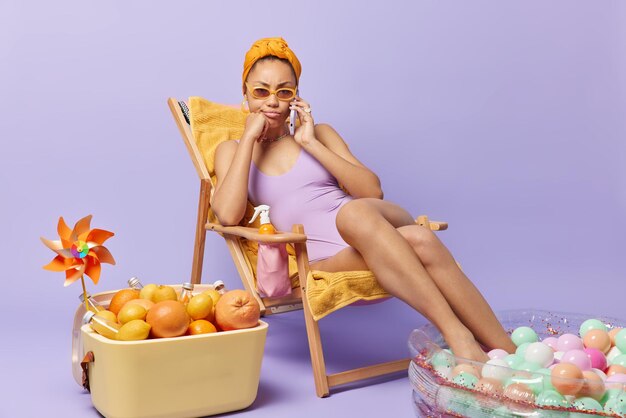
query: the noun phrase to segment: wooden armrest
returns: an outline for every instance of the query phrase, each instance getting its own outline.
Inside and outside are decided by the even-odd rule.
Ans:
[[[229,235],[233,235],[262,243],[305,243],[308,237],[304,234],[300,234],[291,232],[281,232],[274,234],[260,234],[257,228],[240,226],[224,226],[208,222],[205,226],[207,230],[213,231]]]
[[[448,223],[446,222],[433,221],[429,219],[426,215],[419,215],[415,220],[415,222],[419,225],[423,226],[427,226],[433,231],[437,231],[446,230],[448,227]]]
[[[448,224],[447,222],[433,221],[429,221],[429,225],[431,230],[436,231],[445,230],[448,228]]]

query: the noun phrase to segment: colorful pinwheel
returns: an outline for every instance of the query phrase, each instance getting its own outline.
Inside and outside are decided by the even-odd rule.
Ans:
[[[115,264],[115,260],[107,248],[102,245],[108,238],[112,237],[115,233],[99,229],[90,229],[91,214],[79,220],[71,230],[60,216],[57,229],[60,240],[52,241],[41,237],[42,242],[49,248],[58,254],[51,262],[43,267],[47,270],[60,272],[64,270],[67,276],[63,286],[68,286],[80,278],[82,283],[86,301],[86,292],[83,275],[89,276],[94,284],[98,283],[101,271],[101,263]]]

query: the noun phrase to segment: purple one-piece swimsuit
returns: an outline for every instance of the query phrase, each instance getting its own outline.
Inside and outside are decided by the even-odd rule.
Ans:
[[[277,230],[289,232],[294,224],[303,224],[305,233],[307,237],[307,249],[310,262],[318,261],[332,256],[349,245],[339,235],[336,225],[336,216],[340,208],[353,199],[341,189],[336,180],[316,159],[302,148],[295,164],[287,173],[276,176],[270,176],[261,172],[252,161],[251,163],[248,186],[248,195],[251,201],[255,206],[265,204],[270,206],[270,220]]]

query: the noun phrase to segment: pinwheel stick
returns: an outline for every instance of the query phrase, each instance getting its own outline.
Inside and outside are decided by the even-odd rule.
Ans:
[[[87,294],[86,288],[85,286],[84,275],[81,275],[81,281],[83,292],[83,298],[85,306],[86,311],[88,311],[89,310]]]

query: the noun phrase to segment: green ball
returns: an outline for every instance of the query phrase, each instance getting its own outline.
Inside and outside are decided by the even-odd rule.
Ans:
[[[622,390],[617,388],[609,388],[611,389],[607,389],[600,401],[601,404],[604,405],[611,399],[619,397],[622,393]]]
[[[608,330],[605,324],[601,321],[597,319],[588,319],[582,323],[579,329],[579,334],[581,338],[583,338],[587,332],[594,329],[603,330],[603,331],[608,332]]]
[[[466,372],[462,372],[453,378],[453,382],[464,387],[471,388],[471,389],[475,388],[477,381],[478,383],[478,378],[472,374]]]
[[[441,350],[434,354],[431,360],[431,365],[435,368],[444,366],[452,368],[456,365],[455,359],[449,352],[445,350]]]
[[[525,358],[525,353],[531,343],[529,342],[524,342],[517,347],[515,354],[521,357],[521,358]]]
[[[621,415],[626,415],[626,394],[621,394],[621,395],[611,398],[607,401],[605,405],[603,410],[607,413]]]
[[[573,406],[577,409],[581,410],[594,411],[602,411],[602,406],[599,402],[592,398],[588,397],[582,397],[577,399],[573,402]]]
[[[538,337],[536,333],[532,328],[525,326],[519,327],[515,329],[511,335],[511,338],[515,345],[519,347],[522,343],[530,343],[538,341]]]
[[[544,385],[545,375],[540,374],[533,370],[531,376],[527,378],[518,379],[518,381],[527,385],[533,392],[536,396],[540,393],[544,391]]]
[[[539,394],[536,400],[537,405],[544,406],[569,407],[570,405],[566,398],[555,390],[545,390]]]
[[[523,358],[515,354],[509,354],[503,359],[506,361],[510,368],[515,369],[524,362]]]
[[[626,353],[626,328],[624,328],[617,333],[615,337],[615,344],[622,353]]]
[[[536,371],[536,374],[540,375],[542,378],[543,390],[551,390],[556,391],[556,388],[552,385],[551,380],[551,370],[547,368],[541,368]]]
[[[611,364],[612,365],[619,365],[625,367],[626,367],[626,354],[621,354],[612,359]]]
[[[524,361],[518,366],[517,370],[523,371],[534,372],[535,372],[541,368],[539,364],[531,362],[525,361]]]

